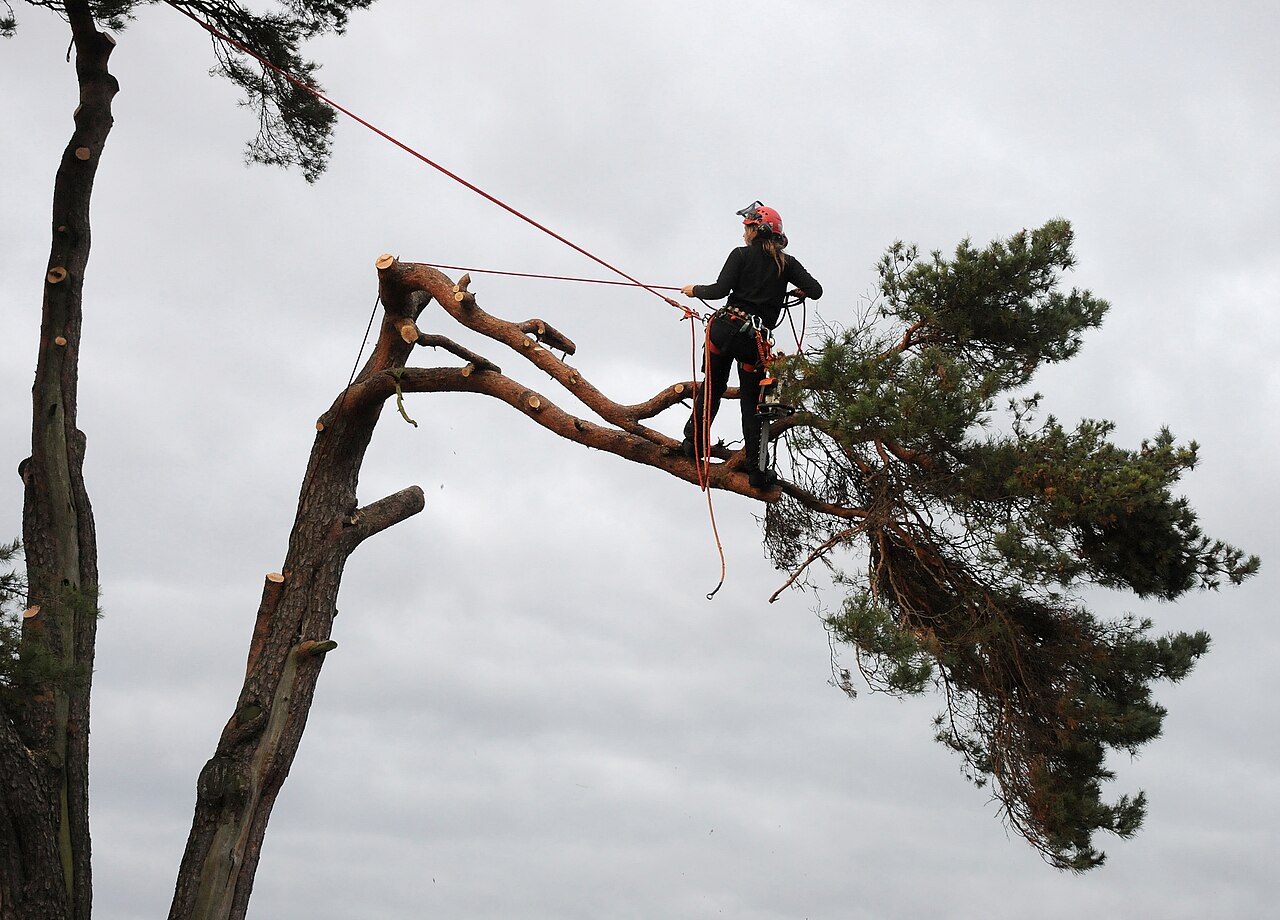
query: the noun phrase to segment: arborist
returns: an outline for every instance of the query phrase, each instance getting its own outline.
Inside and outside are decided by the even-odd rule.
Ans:
[[[726,306],[716,311],[708,322],[704,357],[705,385],[695,388],[692,416],[684,428],[683,455],[697,459],[707,456],[711,425],[727,385],[732,363],[737,362],[746,465],[752,488],[768,489],[777,478],[759,459],[763,420],[758,412],[761,384],[766,375],[771,332],[781,320],[789,284],[795,288],[791,293],[802,298],[820,299],[823,289],[796,258],[785,252],[788,242],[779,212],[756,201],[736,213],[743,218],[743,245],[730,253],[714,285],[686,285],[681,289],[685,296],[708,300],[728,298]]]

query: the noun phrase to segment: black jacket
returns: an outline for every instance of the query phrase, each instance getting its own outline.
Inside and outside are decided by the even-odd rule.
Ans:
[[[781,276],[772,257],[758,241],[733,250],[729,255],[716,282],[710,285],[698,285],[693,288],[694,296],[706,300],[717,300],[728,296],[728,305],[758,316],[770,328],[775,327],[779,321],[785,295],[789,285],[796,287],[812,300],[822,296],[822,287],[793,256],[786,255],[785,266]]]

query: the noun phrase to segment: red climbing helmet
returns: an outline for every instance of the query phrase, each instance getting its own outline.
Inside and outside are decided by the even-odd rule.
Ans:
[[[736,212],[736,214],[742,217],[744,226],[755,226],[762,231],[782,236],[782,219],[779,213],[774,209],[766,206],[757,200],[750,205]]]

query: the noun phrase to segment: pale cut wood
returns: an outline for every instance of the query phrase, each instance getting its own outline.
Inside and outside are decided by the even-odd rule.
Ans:
[[[388,268],[396,262],[396,257],[390,254],[385,253],[376,258],[375,265],[379,270]]]
[[[33,605],[25,610],[23,614],[23,619],[30,619],[36,616],[41,612],[41,605]]]
[[[465,273],[454,286],[453,289],[455,301],[468,306],[476,302],[474,294],[469,291],[469,286],[471,282],[471,277],[469,273]]]
[[[421,333],[415,323],[410,319],[403,319],[398,324],[398,326],[402,340],[408,344],[416,344]]]
[[[63,267],[57,266],[50,269],[46,276],[49,283],[54,284],[60,283],[68,277],[68,271]]]
[[[88,161],[92,155],[92,151],[87,147],[82,146],[75,149],[74,154],[76,158],[82,161]]]

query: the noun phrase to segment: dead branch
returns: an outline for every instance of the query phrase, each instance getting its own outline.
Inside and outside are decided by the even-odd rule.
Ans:
[[[810,554],[790,575],[786,580],[768,599],[771,604],[788,588],[815,562],[826,557],[828,553],[837,546],[857,535],[866,531],[867,524],[865,521],[857,525],[840,531],[814,549]]]
[[[426,347],[436,347],[441,348],[468,362],[473,365],[475,370],[496,372],[501,374],[501,370],[496,364],[446,337],[436,334],[421,333],[417,339],[417,344]]]
[[[533,318],[517,325],[519,329],[527,334],[534,335],[540,343],[568,355],[576,354],[576,344],[557,330],[539,319]]]
[[[430,295],[452,317],[463,326],[507,346],[557,382],[603,420],[625,431],[665,448],[672,448],[676,443],[673,439],[643,425],[635,412],[611,400],[585,378],[580,371],[564,362],[549,349],[529,337],[528,323],[538,324],[561,345],[572,343],[567,337],[538,320],[516,323],[493,316],[471,301],[465,305],[455,299],[455,285],[440,271],[424,264],[379,259],[378,264],[380,294],[388,311],[400,314],[407,310],[413,293],[419,291]]]

